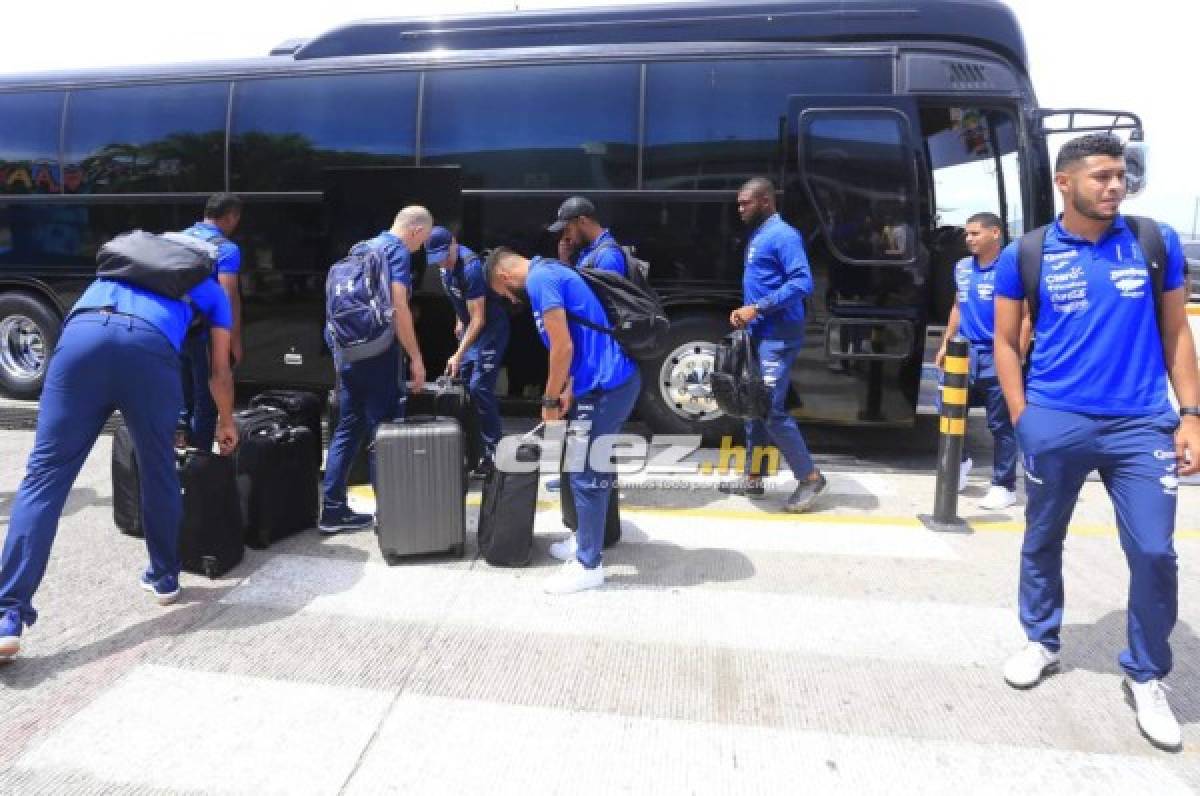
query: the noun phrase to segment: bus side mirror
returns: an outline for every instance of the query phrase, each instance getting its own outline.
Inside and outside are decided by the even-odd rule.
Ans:
[[[1125,147],[1126,175],[1127,197],[1135,197],[1141,194],[1146,188],[1148,176],[1147,171],[1148,145],[1138,137],[1129,141]]]

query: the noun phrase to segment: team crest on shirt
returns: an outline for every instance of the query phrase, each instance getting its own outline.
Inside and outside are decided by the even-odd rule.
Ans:
[[[1110,273],[1110,277],[1114,285],[1123,297],[1132,299],[1141,298],[1145,295],[1145,289],[1148,279],[1147,269],[1143,266],[1134,266],[1132,267],[1114,269]]]
[[[992,301],[994,292],[994,283],[981,281],[976,285],[976,291],[979,299],[984,302]]]

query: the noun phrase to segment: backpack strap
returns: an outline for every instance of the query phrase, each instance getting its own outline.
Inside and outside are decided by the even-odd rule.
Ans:
[[[1146,262],[1150,277],[1156,319],[1161,333],[1164,285],[1167,256],[1166,245],[1158,223],[1152,219],[1138,216],[1124,216],[1125,221],[1133,231]]]
[[[576,267],[581,269],[594,267],[595,260],[598,258],[599,254],[607,250],[614,249],[620,252],[625,262],[626,271],[627,275],[629,270],[628,263],[628,258],[623,248],[610,238],[603,241],[594,249],[588,255],[584,260],[579,263]]]
[[[1036,328],[1040,302],[1041,268],[1045,241],[1049,226],[1044,225],[1022,235],[1018,242],[1018,268],[1021,282],[1029,308],[1031,324]]]

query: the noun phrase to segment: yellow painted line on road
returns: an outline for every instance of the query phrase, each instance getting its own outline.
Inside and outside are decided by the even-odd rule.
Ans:
[[[1195,305],[1188,305],[1186,308],[1187,315],[1200,317],[1200,304]]]
[[[621,504],[622,513],[650,516],[662,516],[748,522],[768,522],[798,525],[856,525],[885,526],[917,530],[924,529],[924,525],[914,517],[902,517],[878,515],[830,514],[816,513],[804,514],[716,508],[656,507]],[[1024,521],[968,521],[972,529],[978,532],[1021,534],[1026,530]],[[1069,526],[1069,535],[1088,537],[1117,537],[1117,528],[1110,525],[1078,523]],[[1173,538],[1187,540],[1200,539],[1200,528],[1194,529],[1177,529]],[[373,499],[373,490],[368,486],[350,487],[350,494],[360,498]],[[559,508],[559,502],[538,500],[536,504],[538,510],[555,510]],[[478,507],[482,501],[480,495],[468,494],[466,502],[468,506]]]

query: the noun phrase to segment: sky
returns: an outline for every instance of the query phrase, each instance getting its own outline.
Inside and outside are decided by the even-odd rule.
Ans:
[[[1007,0],[1021,21],[1030,57],[1034,85],[1041,106],[1130,109],[1142,116],[1150,149],[1148,189],[1125,206],[1127,212],[1151,215],[1176,227],[1184,236],[1200,232],[1200,158],[1197,154],[1200,125],[1200,101],[1196,97],[1200,22],[1200,2],[1189,0]],[[266,55],[273,46],[291,37],[310,37],[353,19],[405,15],[405,4],[389,0],[342,0],[329,4],[290,3],[286,5],[248,0],[207,0],[197,6],[151,0],[107,0],[102,3],[68,0],[53,8],[25,0],[6,2],[4,43],[0,50],[0,74],[124,65],[180,62]],[[440,0],[436,7],[443,13],[619,4],[621,0]]]

